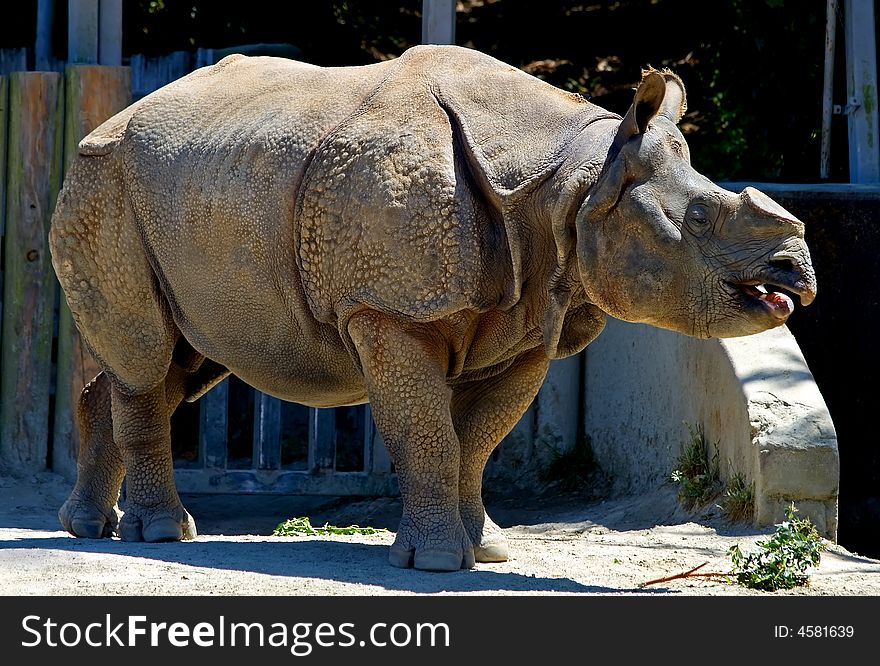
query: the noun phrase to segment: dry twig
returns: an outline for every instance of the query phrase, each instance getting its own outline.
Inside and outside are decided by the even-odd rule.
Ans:
[[[640,584],[640,589],[648,586],[668,582],[677,579],[699,577],[727,577],[731,575],[729,572],[697,572],[703,567],[707,565],[708,561],[688,571],[656,579]]]

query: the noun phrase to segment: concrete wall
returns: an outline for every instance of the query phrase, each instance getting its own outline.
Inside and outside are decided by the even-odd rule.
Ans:
[[[839,540],[848,550],[880,558],[880,433],[876,421],[878,394],[876,377],[880,377],[880,352],[877,345],[880,319],[880,186],[841,184],[804,185],[748,183],[764,191],[804,221],[819,287],[817,299],[809,308],[797,308],[788,324],[811,369],[834,421],[839,441],[841,473]],[[724,183],[728,189],[739,191],[747,183]]]
[[[827,409],[798,346],[786,327],[744,338],[702,341],[645,326],[610,320],[606,330],[586,351],[584,431],[590,436],[598,464],[609,477],[615,493],[641,492],[666,482],[689,435],[686,423],[704,426],[707,441],[718,444],[722,481],[738,472],[755,485],[757,524],[766,525],[781,521],[786,505],[793,500],[829,539],[836,537],[839,466],[836,433]]]

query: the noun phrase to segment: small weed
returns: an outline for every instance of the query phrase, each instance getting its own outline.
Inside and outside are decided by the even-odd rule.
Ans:
[[[344,527],[333,526],[326,523],[320,527],[313,527],[308,517],[300,517],[289,519],[279,524],[273,531],[273,536],[292,536],[303,535],[307,536],[328,535],[348,535],[355,534],[368,535],[388,532],[385,528],[362,527],[355,525]]]
[[[740,473],[735,473],[730,478],[720,503],[721,510],[730,522],[750,521],[754,515],[754,484],[746,484],[744,476]]]
[[[571,449],[564,451],[555,448],[551,449],[552,459],[544,472],[543,477],[546,482],[558,482],[561,490],[566,491],[581,490],[589,485],[597,469],[590,437],[584,435]]]
[[[690,440],[682,452],[671,475],[671,479],[679,485],[678,499],[686,509],[692,509],[710,503],[721,492],[720,471],[718,460],[718,447],[715,443],[715,452],[710,461],[702,424],[695,427],[686,424],[690,433]]]
[[[811,566],[817,566],[820,561],[820,554],[825,546],[815,527],[808,518],[795,518],[797,510],[792,502],[786,513],[787,520],[778,526],[773,536],[767,541],[757,541],[758,551],[752,553],[744,554],[737,544],[728,550],[733,564],[731,575],[740,584],[748,588],[772,591],[806,585],[810,582],[806,570]]]

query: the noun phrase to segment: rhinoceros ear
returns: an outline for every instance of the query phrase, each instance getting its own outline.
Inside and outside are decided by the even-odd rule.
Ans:
[[[631,137],[645,132],[651,120],[660,113],[677,124],[686,109],[685,90],[680,78],[669,70],[660,71],[650,68],[642,72],[642,80],[636,91],[633,103],[623,119],[613,144],[619,149]]]
[[[668,69],[665,69],[660,72],[664,79],[666,90],[660,113],[676,124],[680,121],[687,109],[687,105],[685,88],[682,79]]]
[[[615,146],[620,147],[631,137],[645,132],[650,121],[660,110],[666,90],[666,85],[663,76],[654,69],[644,73],[642,80],[635,93],[634,101],[621,122],[614,142]]]

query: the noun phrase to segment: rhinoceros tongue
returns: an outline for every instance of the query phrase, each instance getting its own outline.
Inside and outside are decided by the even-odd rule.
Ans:
[[[794,311],[794,304],[790,297],[783,293],[777,292],[766,292],[763,288],[751,287],[747,287],[747,291],[753,296],[763,301],[770,306],[772,314],[776,317],[782,319],[787,317]]]

